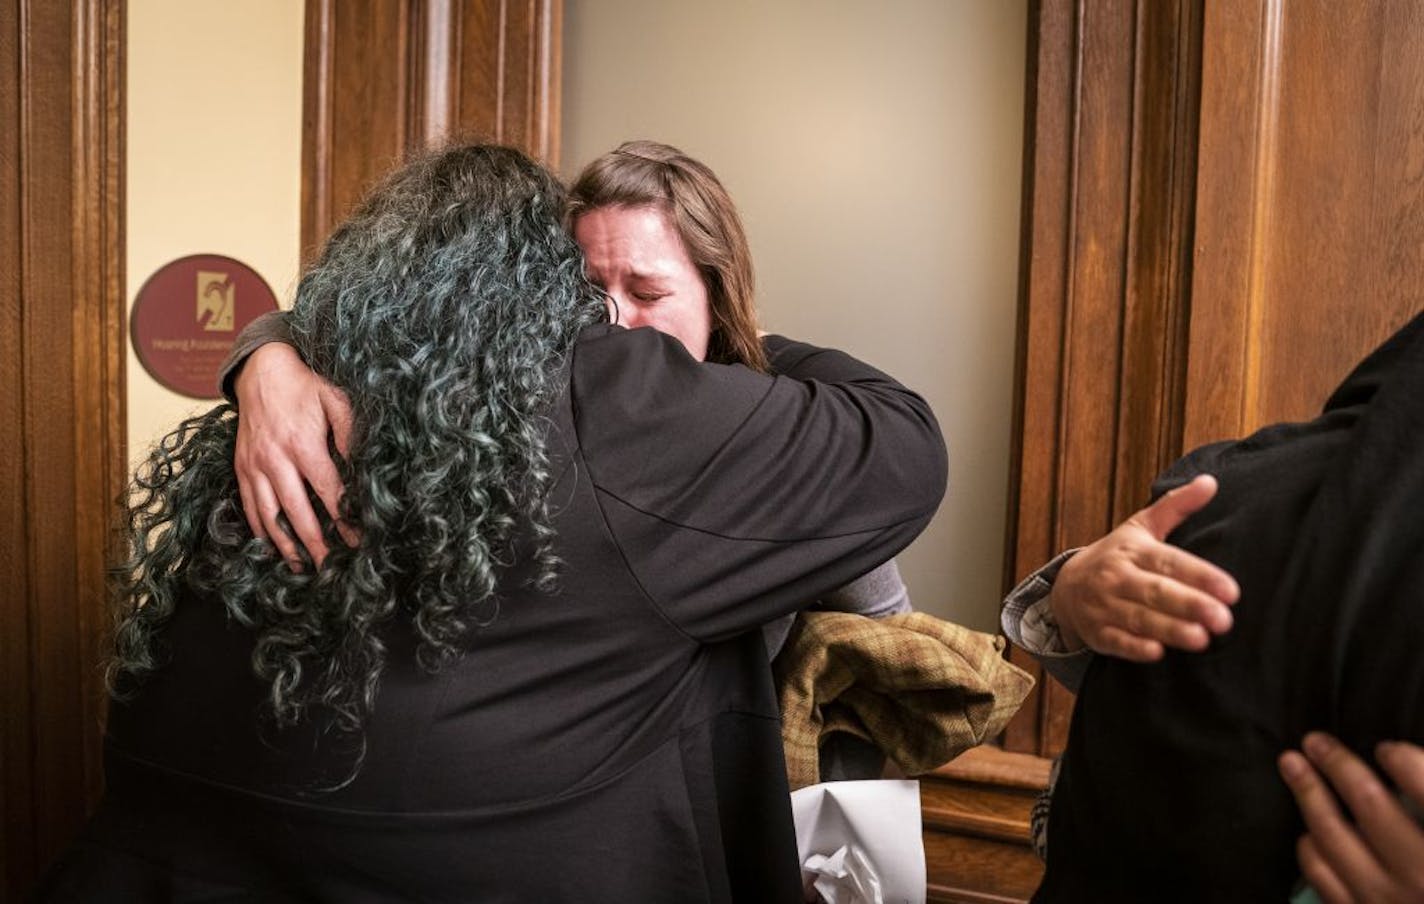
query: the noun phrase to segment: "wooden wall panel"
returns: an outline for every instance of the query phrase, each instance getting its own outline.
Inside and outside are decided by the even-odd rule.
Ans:
[[[1416,3],[1392,3],[1381,26],[1382,47],[1378,78],[1381,88],[1374,121],[1376,182],[1370,196],[1375,213],[1367,241],[1375,262],[1369,292],[1392,300],[1390,322],[1402,322],[1409,300],[1424,297],[1424,152],[1424,8]],[[1424,301],[1415,301],[1415,309],[1424,306]]]
[[[107,612],[105,568],[116,551],[113,531],[124,470],[122,242],[121,237],[123,3],[113,0],[53,4],[30,1],[9,5],[0,26],[6,90],[0,92],[0,178],[4,191],[0,262],[3,307],[0,316],[0,483],[7,501],[0,551],[7,580],[0,612],[0,675],[7,684],[0,766],[4,897],[18,900],[46,863],[69,841],[100,791],[100,740],[103,700],[97,667]]]
[[[1041,880],[1043,865],[1032,850],[1030,839],[1030,813],[1037,798],[1047,784],[1050,763],[1036,756],[1008,753],[987,746],[969,750],[932,773],[919,777],[928,883],[927,900],[933,904],[967,902],[1002,902],[1027,900]]]
[[[1060,418],[1056,424],[1059,490],[1054,518],[1054,549],[1080,544],[1097,537],[1111,518],[1111,492],[1119,398],[1118,378],[1121,370],[1123,307],[1126,285],[1123,261],[1127,244],[1133,103],[1134,6],[1126,0],[1080,6],[1077,40],[1080,68],[1077,74],[1074,119],[1073,177],[1067,271],[1062,285],[1064,366],[1058,380]]]
[[[1189,2],[1139,4],[1134,69],[1133,163],[1130,171],[1129,224],[1124,265],[1126,269],[1119,410],[1110,522],[1116,525],[1144,504],[1153,478],[1182,451],[1182,401],[1184,397],[1189,326],[1199,126],[1202,4]]]
[[[1267,422],[1311,417],[1353,363],[1424,305],[1424,6],[1407,0],[1342,5],[1322,0],[1080,2],[1040,0],[1031,7],[1030,102],[1016,463],[1011,544],[1012,576],[1018,579],[1062,547],[1093,539],[1143,503],[1151,476],[1188,447],[1244,434]],[[1004,748],[1047,757],[1062,749],[1072,697],[1048,681],[1005,733]]]
[[[1058,489],[1055,459],[1059,394],[1041,389],[1044,376],[1062,372],[1063,305],[1059,301],[1072,222],[1070,211],[1072,161],[1070,157],[1074,100],[1073,18],[1068,4],[1036,1],[1030,4],[1026,79],[1024,172],[1020,288],[1021,295],[1017,331],[1015,406],[1005,584],[1010,587],[1024,576],[1027,563],[1051,557],[1055,538],[1052,514]],[[1004,733],[1004,746],[1010,750],[1038,754],[1047,729],[1043,723],[1054,688],[1034,658],[1013,647],[1009,658],[1034,676],[1035,685]]]
[[[309,0],[305,11],[302,219],[301,237],[304,261],[320,244],[332,227],[354,207],[370,186],[406,156],[410,141],[407,122],[410,88],[411,4],[392,0]]]
[[[450,30],[451,46],[452,69],[458,69],[459,74],[451,79],[451,122],[457,121],[455,110],[457,106],[467,112],[458,119],[461,129],[476,135],[495,136],[502,118],[504,90],[502,50],[505,46],[504,31],[506,3],[474,3],[460,10]]]
[[[518,146],[554,167],[558,166],[560,108],[562,3],[549,0],[501,0],[497,3],[464,4],[457,50],[458,108],[452,120],[457,130],[471,134],[491,136],[494,140]]]
[[[20,230],[24,243],[21,280],[23,350],[20,376],[26,395],[21,434],[26,444],[25,492],[28,534],[32,721],[30,742],[50,755],[35,758],[31,771],[35,842],[40,853],[57,850],[66,838],[55,836],[70,829],[56,815],[84,813],[83,783],[72,780],[82,773],[82,723],[73,716],[82,691],[79,683],[74,580],[77,550],[70,537],[76,500],[74,483],[79,447],[72,422],[55,414],[72,408],[74,378],[73,333],[69,300],[74,296],[72,236],[68,224],[71,208],[73,149],[70,140],[73,110],[71,15],[52,6],[42,10],[33,5],[26,11],[26,49],[65,48],[66,53],[26,52],[22,89],[22,213]],[[51,718],[65,712],[70,718]]]
[[[127,554],[122,497],[129,478],[126,432],[126,282],[124,262],[126,104],[124,94],[125,0],[91,0],[75,5],[78,86],[72,143],[75,148],[72,216],[74,291],[71,301],[75,359],[73,421],[79,444],[73,531],[77,542],[76,597],[83,603],[78,609],[80,679],[86,686],[83,741],[86,801],[96,801],[102,790],[102,725],[108,708],[99,665],[108,650],[110,567]]]
[[[1033,168],[1025,189],[1031,198],[1026,217],[1023,313],[1020,320],[1020,416],[1012,546],[1013,580],[1019,579],[1065,548],[1090,542],[1145,502],[1151,477],[1180,450],[1179,398],[1183,390],[1195,164],[1200,5],[1196,0],[1078,4],[1046,0],[1031,11],[1036,38],[1030,94]],[[1072,696],[1040,672],[1040,685],[1006,732],[1005,748],[1047,756],[1058,753],[1066,739]],[[1038,671],[1029,658],[1016,653],[1015,660]]]
[[[305,260],[374,182],[409,154],[453,137],[513,144],[556,167],[559,106],[561,0],[308,0],[306,11],[302,215],[303,256]]]
[[[1216,5],[1208,9],[1197,254],[1186,423],[1187,445],[1244,434],[1268,422],[1310,418],[1355,361],[1424,305],[1418,290],[1424,276],[1424,9],[1403,0],[1365,4],[1259,1]]]
[[[21,379],[23,318],[21,287],[24,257],[21,227],[21,106],[18,88],[25,82],[21,57],[21,12],[18,4],[6,4],[0,14],[0,49],[5,90],[0,90],[0,341],[0,502],[0,568],[5,576],[0,598],[0,679],[4,688],[4,705],[0,707],[0,813],[0,854],[4,859],[0,898],[15,897],[35,868],[30,792],[32,759],[29,744],[32,715],[29,658],[29,622],[30,576],[27,535],[24,424],[25,410],[24,385]]]

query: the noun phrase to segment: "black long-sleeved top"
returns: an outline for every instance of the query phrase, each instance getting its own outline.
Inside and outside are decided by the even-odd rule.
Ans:
[[[176,889],[233,890],[234,900],[425,901],[800,901],[800,890],[776,707],[758,626],[884,562],[922,531],[943,495],[947,458],[926,402],[885,375],[841,353],[773,337],[767,341],[778,377],[693,361],[677,341],[649,330],[598,326],[585,330],[570,356],[568,389],[552,410],[549,446],[558,477],[550,497],[562,567],[559,591],[548,595],[525,587],[526,570],[517,565],[502,577],[498,617],[470,635],[463,659],[434,677],[416,667],[409,643],[396,636],[366,731],[367,753],[356,779],[337,792],[313,790],[347,773],[350,755],[306,731],[259,731],[264,687],[251,672],[252,634],[227,620],[219,601],[184,599],[164,633],[173,656],[130,703],[113,705],[108,729],[107,796],[85,837],[50,878],[55,898],[99,880],[105,900],[156,900]]]

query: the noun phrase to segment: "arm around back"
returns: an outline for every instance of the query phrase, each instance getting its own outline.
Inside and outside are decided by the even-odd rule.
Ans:
[[[352,416],[346,395],[308,369],[294,346],[286,312],[272,312],[253,321],[242,331],[222,369],[221,382],[224,393],[239,403],[240,415],[234,462],[246,521],[256,537],[269,539],[294,568],[301,568],[299,544],[319,567],[327,551],[321,523],[306,493],[310,485],[348,543],[356,543],[355,531],[339,521],[339,503],[344,487],[327,447],[329,435],[340,453],[346,455]]]
[[[229,354],[219,371],[219,388],[229,401],[237,402],[236,381],[249,357],[265,344],[276,342],[294,346],[287,311],[271,311],[254,319],[239,333]]]
[[[629,565],[652,602],[681,629],[700,640],[714,640],[748,630],[850,581],[894,555],[925,528],[944,494],[948,461],[939,429],[925,401],[887,375],[844,354],[774,337],[767,341],[778,376],[770,377],[736,366],[702,364],[690,358],[678,342],[651,331],[593,327],[575,349],[572,396],[580,448],[606,520]]]

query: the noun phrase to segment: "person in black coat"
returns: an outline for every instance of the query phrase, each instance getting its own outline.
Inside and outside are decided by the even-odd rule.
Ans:
[[[675,337],[611,325],[562,221],[564,192],[546,170],[511,149],[472,145],[432,155],[398,170],[334,236],[299,288],[291,330],[302,357],[354,403],[340,512],[358,545],[336,542],[334,520],[322,523],[330,550],[322,567],[295,570],[249,528],[231,464],[239,421],[226,404],[185,423],[149,456],[133,517],[136,556],[125,572],[106,748],[106,794],[94,821],[47,878],[39,897],[50,900],[795,901],[801,894],[771,676],[758,627],[889,559],[926,525],[943,493],[947,459],[929,406],[890,377],[843,354],[769,336],[765,344],[775,376],[695,360]]]
[[[1418,315],[1354,370],[1312,422],[1270,426],[1243,440],[1208,446],[1188,454],[1157,480],[1156,494],[1211,473],[1221,486],[1209,505],[1172,533],[1171,542],[1228,570],[1241,585],[1234,625],[1203,652],[1169,651],[1159,663],[1138,663],[1103,655],[1093,659],[1082,684],[1047,826],[1048,865],[1036,901],[1268,901],[1288,898],[1301,876],[1295,841],[1304,828],[1290,790],[1277,774],[1277,760],[1312,730],[1327,731],[1361,756],[1388,739],[1424,742],[1424,518],[1424,315]],[[1297,756],[1281,759],[1298,792],[1309,787]],[[1334,773],[1353,788],[1364,779]]]

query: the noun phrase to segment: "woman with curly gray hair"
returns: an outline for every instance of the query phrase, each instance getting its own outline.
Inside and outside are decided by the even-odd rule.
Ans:
[[[565,225],[582,248],[587,276],[605,294],[612,323],[631,329],[650,327],[678,339],[694,359],[721,364],[739,364],[765,374],[772,369],[758,321],[751,250],[737,208],[716,174],[706,164],[665,143],[642,140],[627,142],[590,162],[570,186]],[[297,351],[284,313],[274,312],[255,321],[239,336],[228,364],[231,395],[240,398],[245,414],[233,461],[253,534],[270,538],[298,568],[305,553],[319,567],[328,547],[306,487],[313,487],[328,512],[339,511],[341,480],[326,441],[334,427],[340,440],[352,408],[340,392],[314,374]],[[911,611],[909,592],[892,560],[814,602],[814,607],[879,617]],[[776,657],[789,635],[794,614],[764,626],[768,654]],[[884,763],[871,745],[863,762],[844,777],[878,777]],[[842,738],[835,746],[859,744]],[[339,525],[345,539],[352,532]]]
[[[389,178],[336,234],[298,288],[292,331],[305,360],[354,402],[339,517],[360,531],[357,544],[333,543],[322,567],[296,571],[249,529],[231,465],[238,416],[227,404],[183,424],[154,450],[138,477],[131,520],[135,556],[121,571],[104,801],[94,819],[40,888],[44,900],[799,901],[801,896],[775,705],[760,636],[753,629],[890,557],[923,529],[944,491],[945,449],[927,405],[892,379],[842,354],[781,340],[768,345],[780,377],[693,360],[673,337],[611,325],[563,223],[564,194],[551,174],[514,150],[474,145],[416,160]]]

